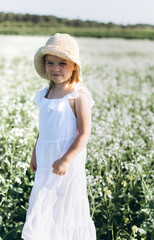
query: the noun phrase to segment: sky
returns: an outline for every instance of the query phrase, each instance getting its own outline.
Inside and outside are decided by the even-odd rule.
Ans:
[[[140,23],[145,24],[150,24],[154,25],[154,0],[75,0],[77,1],[71,0],[13,0],[0,0],[0,12],[26,13],[32,14],[47,15],[53,15],[57,17],[64,18],[73,19],[90,20],[94,20],[105,23],[112,22],[118,24],[124,24],[122,25],[131,24],[136,24]]]

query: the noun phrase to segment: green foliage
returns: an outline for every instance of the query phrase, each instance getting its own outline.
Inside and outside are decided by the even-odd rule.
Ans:
[[[43,16],[27,14],[17,14],[0,12],[0,34],[29,35],[50,35],[56,32],[60,32],[61,33],[66,32],[70,34],[75,36],[86,37],[109,38],[115,38],[138,39],[149,39],[154,40],[154,26],[141,24],[135,25],[126,25],[128,26],[118,25],[110,22],[108,23],[102,23],[95,21],[83,21],[79,19],[71,20],[64,18],[58,18],[54,16]]]
[[[25,219],[26,210],[28,206],[28,201],[30,193],[33,183],[33,175],[30,171],[28,162],[32,151],[36,129],[33,128],[34,134],[27,133],[23,131],[23,127],[30,128],[29,123],[31,119],[28,113],[24,108],[29,107],[25,105],[25,97],[21,95],[20,97],[11,99],[11,106],[3,106],[4,108],[1,114],[3,129],[1,133],[0,143],[1,157],[0,180],[1,184],[0,197],[0,207],[1,211],[0,213],[1,217],[0,232],[6,234],[3,234],[3,239],[11,240],[15,239],[19,239],[21,230]]]
[[[84,82],[91,91],[94,98],[92,135],[87,147],[88,151],[86,167],[87,181],[87,191],[90,204],[90,212],[96,227],[98,240],[153,240],[153,208],[152,191],[153,177],[152,161],[153,157],[152,120],[154,110],[152,102],[153,96],[151,91],[154,78],[154,68],[152,64],[154,60],[154,54],[153,41],[131,41],[119,39],[110,40],[102,39],[78,39],[81,49],[81,57],[83,64],[83,70]],[[47,83],[35,75],[31,57],[34,53],[34,49],[40,46],[47,39],[38,37],[7,37],[0,37],[1,63],[0,73],[2,77],[0,84],[1,101],[0,105],[1,109],[0,116],[1,125],[0,130],[0,182],[1,186],[0,193],[0,237],[4,240],[20,240],[21,232],[25,219],[30,192],[33,185],[34,175],[30,169],[29,164],[38,128],[38,111],[32,100],[36,90],[44,87]],[[12,42],[12,49],[8,47]]]

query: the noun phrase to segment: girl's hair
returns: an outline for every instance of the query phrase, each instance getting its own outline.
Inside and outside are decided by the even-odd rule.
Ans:
[[[70,88],[73,88],[77,83],[81,83],[81,81],[79,77],[79,74],[76,67],[76,63],[75,66],[75,70],[73,70],[72,75],[70,79],[68,79],[67,83],[69,84]],[[53,80],[47,80],[49,85],[48,92],[47,90],[46,97],[47,97],[50,91],[53,87],[55,84]],[[44,57],[44,65],[45,63],[45,58],[46,54]]]

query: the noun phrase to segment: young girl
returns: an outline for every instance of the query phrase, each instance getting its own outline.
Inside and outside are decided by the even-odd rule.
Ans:
[[[89,202],[88,201],[85,169],[86,153],[86,145],[90,136],[91,128],[91,107],[94,102],[89,92],[81,82],[81,70],[79,58],[79,52],[78,45],[74,38],[67,34],[62,34],[56,33],[54,36],[50,37],[45,46],[41,47],[36,53],[34,59],[34,64],[37,72],[40,76],[49,80],[49,86],[37,92],[34,100],[40,111],[39,116],[39,131],[34,149],[32,155],[30,166],[35,175],[35,179],[29,201],[29,207],[27,211],[26,220],[22,233],[23,240],[96,240],[96,231],[93,221],[90,216]]]

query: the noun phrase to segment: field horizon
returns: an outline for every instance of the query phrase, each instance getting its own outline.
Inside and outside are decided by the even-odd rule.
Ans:
[[[85,21],[78,19],[71,20],[66,18],[59,18],[55,16],[49,15],[22,14],[18,13],[17,14],[9,12],[10,13],[0,12],[0,34],[11,35],[29,35],[33,36],[52,35],[57,32],[64,33],[68,33],[74,36],[79,37],[83,37],[106,38],[113,38],[136,39],[149,39],[154,40],[154,25],[146,24],[133,24],[135,25],[130,24],[124,25],[120,24],[116,24],[112,22],[104,23],[105,22],[91,21],[89,20]]]

